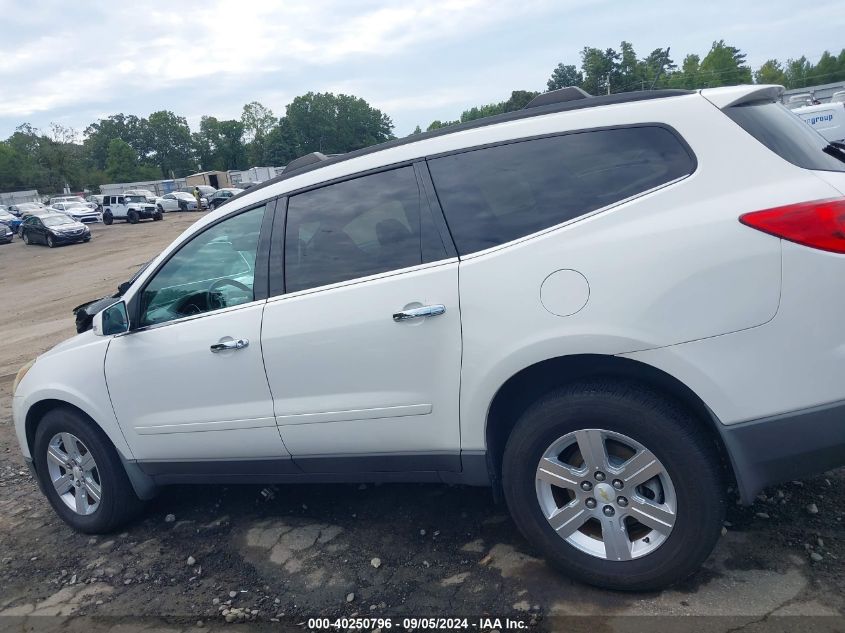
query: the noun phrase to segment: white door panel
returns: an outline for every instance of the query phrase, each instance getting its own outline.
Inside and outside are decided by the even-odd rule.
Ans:
[[[408,272],[291,295],[269,301],[265,310],[262,340],[266,370],[274,400],[277,420],[287,447],[293,456],[453,451],[459,447],[458,414],[461,348],[458,291],[458,263],[454,261],[423,266]],[[404,309],[437,304],[445,305],[446,313],[396,323],[392,315]]]
[[[111,341],[106,359],[106,377],[115,412],[135,456],[140,460],[274,457],[287,456],[276,428],[272,402],[261,355],[260,340],[262,311],[265,305],[263,301],[118,336]],[[249,345],[241,349],[213,353],[209,347],[229,338],[249,340]]]

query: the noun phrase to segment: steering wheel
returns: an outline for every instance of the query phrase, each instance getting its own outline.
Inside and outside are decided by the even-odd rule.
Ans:
[[[226,285],[231,285],[252,295],[253,289],[242,283],[232,279],[223,278],[215,281],[210,285],[207,291],[207,305],[209,309],[213,309],[227,307],[224,305],[216,305],[216,299],[213,298],[217,289]]]

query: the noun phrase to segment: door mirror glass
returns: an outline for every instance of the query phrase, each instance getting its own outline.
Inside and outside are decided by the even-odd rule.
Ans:
[[[126,332],[129,330],[129,321],[126,306],[122,300],[94,315],[92,326],[94,333],[101,336],[109,336]]]

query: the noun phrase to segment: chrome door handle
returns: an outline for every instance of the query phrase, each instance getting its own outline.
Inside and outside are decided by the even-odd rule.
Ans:
[[[236,340],[231,340],[211,345],[210,348],[211,352],[215,353],[226,350],[237,350],[245,348],[249,345],[249,339],[238,339]]]
[[[446,310],[445,306],[441,304],[438,304],[401,311],[393,314],[393,320],[397,322],[413,319],[431,316],[436,316],[444,314]]]

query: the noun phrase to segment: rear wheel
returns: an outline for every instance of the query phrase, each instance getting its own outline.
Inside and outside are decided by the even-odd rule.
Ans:
[[[88,533],[102,533],[111,531],[133,517],[144,506],[135,494],[116,451],[104,434],[82,415],[69,408],[57,408],[48,412],[38,425],[33,444],[33,456],[38,477],[48,500],[60,518],[77,530]]]
[[[137,224],[139,221],[139,216],[136,210],[130,210],[127,215],[127,219],[130,224]]]
[[[103,223],[106,225],[111,225],[113,222],[113,217],[111,213],[112,212],[106,211],[103,215]]]
[[[521,531],[556,566],[580,580],[606,588],[628,590],[653,590],[675,583],[696,571],[711,551],[720,533],[725,505],[718,453],[710,437],[690,414],[678,406],[639,386],[612,382],[588,382],[570,385],[539,400],[522,415],[508,440],[503,461],[503,485],[509,509]]]

